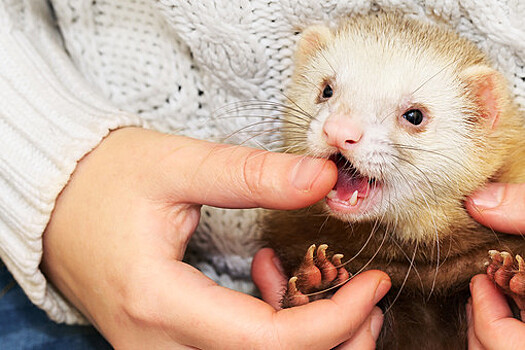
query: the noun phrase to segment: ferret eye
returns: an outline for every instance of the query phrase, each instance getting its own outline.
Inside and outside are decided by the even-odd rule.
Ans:
[[[421,124],[424,118],[423,114],[420,110],[416,109],[411,109],[404,113],[403,116],[407,121],[414,125],[418,125]]]
[[[327,84],[323,90],[322,94],[322,98],[327,99],[328,99],[333,96],[333,90],[331,86]]]

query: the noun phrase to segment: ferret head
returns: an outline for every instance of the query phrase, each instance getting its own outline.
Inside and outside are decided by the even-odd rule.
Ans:
[[[482,53],[472,44],[443,28],[389,15],[353,18],[335,31],[319,26],[309,28],[302,33],[295,59],[296,66],[289,94],[292,110],[301,111],[302,117],[292,112],[287,118],[293,127],[285,135],[289,145],[304,153],[333,160],[338,168],[338,183],[325,199],[326,207],[332,215],[346,221],[376,220],[411,227],[408,238],[419,239],[446,225],[461,210],[464,198],[494,174],[501,165],[505,147],[495,140],[503,136],[497,132],[506,121],[504,115],[509,104],[504,79],[489,66]]]

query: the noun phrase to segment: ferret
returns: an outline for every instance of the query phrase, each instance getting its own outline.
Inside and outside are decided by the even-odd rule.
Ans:
[[[498,233],[473,221],[464,207],[465,198],[490,181],[517,183],[525,182],[525,132],[524,121],[503,77],[476,46],[443,26],[406,18],[397,14],[377,14],[348,18],[335,29],[322,26],[309,27],[301,35],[295,55],[295,68],[287,94],[289,101],[283,129],[286,148],[292,152],[332,160],[338,167],[338,182],[324,200],[308,208],[291,212],[271,211],[262,220],[263,240],[277,253],[290,280],[283,297],[283,307],[292,307],[314,300],[320,292],[343,283],[356,273],[370,269],[384,270],[392,279],[392,289],[382,302],[386,318],[377,347],[385,349],[465,349],[467,326],[465,306],[469,297],[469,281],[476,274],[488,272],[495,282],[524,309],[522,293],[508,286],[511,278],[521,283],[524,265],[520,255],[525,253],[524,237]]]

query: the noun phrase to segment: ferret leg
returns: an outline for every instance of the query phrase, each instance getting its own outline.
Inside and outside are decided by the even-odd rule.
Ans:
[[[496,250],[490,250],[489,254],[491,261],[487,269],[487,274],[502,291],[513,299],[523,315],[525,314],[525,262],[519,254],[514,258],[507,252],[500,252]]]
[[[327,257],[326,251],[328,247],[325,243],[316,248],[315,244],[309,247],[301,264],[293,277],[289,280],[286,292],[282,301],[282,307],[287,308],[302,305],[319,298],[319,294],[325,289],[342,284],[349,279],[349,274],[342,265],[341,261],[343,254],[335,254],[331,260]],[[315,293],[315,296],[309,296],[308,293]]]

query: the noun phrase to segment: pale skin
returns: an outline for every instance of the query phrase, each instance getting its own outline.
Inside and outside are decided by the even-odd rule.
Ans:
[[[338,346],[343,349],[373,349],[383,318],[376,304],[390,288],[390,280],[383,272],[371,271],[361,274],[339,290],[332,298],[285,310],[276,310],[275,300],[266,303],[253,297],[218,286],[193,267],[181,262],[187,243],[198,223],[202,204],[228,208],[254,208],[293,209],[309,205],[323,198],[334,185],[338,173],[330,161],[260,151],[237,146],[225,146],[178,136],[171,136],[138,128],[125,128],[113,132],[79,163],[69,182],[57,199],[56,206],[44,235],[44,250],[42,268],[50,282],[92,322],[114,347],[125,349],[230,349],[253,348],[284,349],[328,349]],[[265,296],[281,281],[279,272],[272,260],[271,252],[258,254],[259,265],[268,269],[253,268],[254,278]]]
[[[472,280],[470,286],[472,297],[467,307],[467,315],[469,319],[469,328],[468,337],[470,350],[491,349],[521,349],[525,343],[525,323],[513,318],[511,311],[504,296],[485,275],[477,275]],[[492,184],[477,192],[466,204],[470,214],[481,223],[502,232],[521,235],[525,232],[525,184]]]

